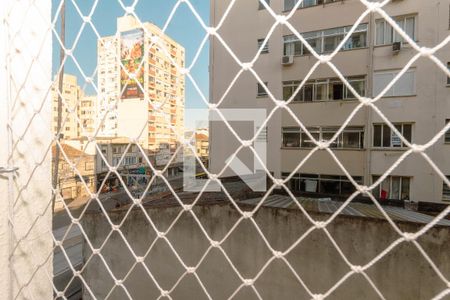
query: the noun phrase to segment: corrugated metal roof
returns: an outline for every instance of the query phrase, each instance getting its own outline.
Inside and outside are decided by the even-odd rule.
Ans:
[[[431,222],[435,217],[432,216],[398,207],[386,206],[382,206],[383,209],[390,218],[395,221],[406,221],[424,224]],[[338,210],[344,203],[342,202],[332,201],[329,199],[321,199],[313,198],[297,197],[296,199],[301,206],[307,211],[312,211],[332,214]],[[369,217],[382,219],[386,219],[379,208],[373,204],[354,203],[350,202],[339,214],[363,217]],[[262,205],[264,206],[284,208],[298,208],[298,204],[289,196],[283,195],[278,195],[274,194],[267,197]],[[256,205],[263,199],[261,198],[252,198],[254,199],[241,200],[240,203]],[[450,226],[450,220],[444,219],[436,223],[439,225]]]

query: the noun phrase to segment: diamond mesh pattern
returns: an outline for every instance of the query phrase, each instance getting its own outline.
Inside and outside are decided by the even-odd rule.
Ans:
[[[62,204],[65,212],[71,221],[67,231],[60,236],[53,236],[54,249],[45,257],[33,257],[32,262],[35,271],[26,278],[19,278],[20,288],[12,298],[35,297],[26,290],[36,278],[37,271],[51,259],[54,252],[61,252],[70,267],[71,279],[62,290],[53,284],[54,296],[67,299],[72,282],[79,280],[85,290],[92,298],[96,298],[94,290],[82,275],[83,268],[79,269],[71,261],[70,256],[63,244],[73,230],[79,231],[91,253],[84,261],[85,266],[95,258],[101,260],[114,284],[106,299],[117,289],[121,289],[127,298],[133,299],[124,282],[136,266],[142,266],[160,293],[160,298],[169,297],[188,273],[194,275],[206,297],[212,299],[211,294],[196,271],[212,249],[219,249],[241,282],[239,286],[228,298],[233,298],[245,287],[250,287],[258,297],[262,298],[254,283],[265,271],[274,260],[281,259],[313,300],[325,299],[343,284],[354,274],[361,273],[379,297],[384,299],[383,294],[366,272],[402,242],[409,242],[414,245],[447,288],[435,295],[434,299],[442,299],[450,294],[450,282],[416,240],[450,213],[450,205],[416,233],[403,232],[385,211],[372,195],[372,190],[391,174],[412,153],[419,153],[450,188],[450,181],[425,151],[439,141],[450,128],[450,122],[424,144],[411,144],[398,130],[376,104],[410,67],[420,58],[427,58],[450,78],[450,73],[446,65],[435,56],[436,52],[448,45],[450,36],[432,48],[422,47],[409,37],[382,8],[391,1],[373,2],[359,0],[366,8],[334,51],[325,55],[318,54],[297,29],[288,22],[303,2],[299,0],[288,14],[277,15],[265,1],[260,2],[273,18],[273,24],[254,58],[249,62],[241,61],[218,32],[237,1],[232,0],[216,27],[209,27],[203,20],[190,0],[178,0],[174,6],[162,29],[164,33],[181,5],[187,6],[204,31],[205,35],[190,66],[186,68],[174,61],[163,43],[156,38],[151,41],[158,46],[180,73],[185,75],[192,84],[210,111],[216,111],[230,131],[241,144],[233,155],[237,155],[243,148],[249,148],[263,165],[262,160],[252,145],[276,111],[285,110],[316,145],[288,177],[283,179],[275,178],[264,165],[264,170],[273,183],[253,210],[244,212],[219,178],[230,164],[225,164],[219,173],[213,174],[205,167],[200,158],[196,158],[208,177],[207,183],[190,204],[186,203],[164,174],[170,163],[162,170],[158,170],[147,157],[143,148],[137,141],[147,125],[143,127],[139,135],[131,137],[127,149],[133,144],[137,145],[153,175],[142,195],[136,198],[126,185],[116,166],[110,165],[103,154],[97,141],[100,126],[104,123],[107,114],[98,116],[98,125],[93,133],[87,133],[81,121],[60,92],[63,105],[69,112],[62,121],[62,129],[69,115],[75,119],[82,129],[82,135],[88,137],[88,144],[93,144],[109,170],[98,191],[102,189],[110,176],[115,175],[122,185],[127,197],[133,201],[119,223],[112,219],[99,194],[91,191],[81,172],[77,168],[77,161],[71,161],[55,134],[44,157],[34,157],[36,170],[51,156],[52,145],[59,147],[61,152],[61,160],[67,163],[90,197],[89,204],[75,213],[63,199],[60,190],[48,187]],[[287,26],[317,60],[295,91],[296,95],[316,69],[321,65],[328,65],[351,92],[355,95],[359,103],[351,113],[331,140],[325,142],[315,139],[303,122],[291,109],[289,105],[294,99],[294,94],[287,102],[276,98],[253,67],[277,26]],[[365,17],[373,12],[377,13],[389,23],[393,28],[416,52],[395,77],[379,94],[372,98],[360,96],[332,60]],[[362,107],[370,107],[404,143],[407,149],[378,180],[369,186],[358,184],[349,173],[330,147]],[[357,195],[367,195],[398,234],[398,238],[375,257],[363,265],[353,265],[341,249],[327,227]],[[314,153],[325,149],[357,190],[326,221],[316,221],[307,211],[288,188],[287,183],[300,169]],[[285,257],[300,244],[315,230],[323,231],[329,240],[351,270],[329,289],[319,294],[314,294]],[[220,111],[220,106],[243,72],[250,72],[264,88],[275,106],[264,123],[250,141],[243,141]],[[280,187],[285,190],[310,222],[310,228],[283,252],[273,247],[253,217],[273,191]],[[208,40],[213,35],[241,68],[219,101],[215,104],[209,103],[191,72]],[[225,250],[223,244],[243,220],[249,220],[271,253],[271,257],[252,278],[243,277]],[[193,210],[209,183],[214,181],[219,185],[234,208],[240,213],[240,217],[221,240],[213,240]],[[196,265],[187,265],[167,237],[169,232],[184,212],[190,214],[201,230],[210,245]],[[156,180],[163,181],[182,209],[166,231],[160,231],[143,206],[143,200]],[[89,14],[83,15],[75,0],[66,0],[72,3],[83,22],[73,43],[69,48],[59,39],[57,21],[63,2],[56,7],[56,14],[51,23],[41,20],[41,29],[52,34],[59,46],[64,48],[65,56],[64,63],[69,59],[73,61],[86,83],[99,92],[94,80],[97,70],[92,74],[86,74],[74,53],[84,29],[89,28],[101,39],[92,18],[99,0],[94,0]],[[165,290],[144,262],[157,242],[165,242],[185,271],[170,289]],[[121,230],[122,225],[136,208],[145,216],[156,236],[148,251],[143,255],[138,255]],[[14,127],[14,112],[21,104],[17,102],[21,93],[30,93],[22,88],[26,79],[18,81],[11,76],[11,84],[15,86],[12,97],[12,120],[8,125],[12,133],[12,152],[18,151],[26,136],[44,108],[49,105],[48,97],[43,99],[40,106],[23,108],[33,112],[23,128]],[[135,260],[131,268],[120,278],[113,272],[101,251],[113,234],[120,236],[124,244]],[[94,247],[81,223],[88,207],[96,204],[112,230],[100,247]],[[24,66],[24,70],[40,68],[39,49],[28,49],[27,44],[18,34],[23,28],[10,28],[11,44],[22,51],[14,57],[27,56],[33,59],[31,66]],[[15,255],[41,217],[52,209],[50,198],[45,207],[31,224],[20,236],[15,236],[11,256]],[[24,199],[22,195],[29,183],[35,179],[33,170],[25,182],[17,182],[13,205],[20,205]],[[138,0],[127,7],[121,0],[117,0],[125,14],[133,15],[145,31],[141,20],[135,10]],[[189,141],[185,141],[184,136],[176,137],[195,154],[195,149]],[[40,11],[39,1],[29,1],[29,10]],[[153,107],[169,121],[171,116],[164,113],[162,105]],[[5,21],[14,16],[15,4],[10,7]],[[131,74],[120,64],[121,70],[134,79],[136,74]],[[45,83],[49,94],[54,83]],[[171,159],[172,163],[180,151],[180,147]],[[53,276],[47,272],[48,280],[53,281]],[[169,124],[174,133],[178,135],[178,131]],[[119,165],[123,162],[126,150],[120,160]],[[33,149],[33,145],[27,144],[27,149]],[[14,227],[14,216],[10,222]],[[48,125],[48,133],[53,132]],[[143,91],[141,84],[137,83]]]

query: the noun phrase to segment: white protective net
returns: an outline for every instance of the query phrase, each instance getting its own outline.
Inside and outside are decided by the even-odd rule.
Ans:
[[[204,30],[205,36],[187,68],[175,60],[164,42],[157,38],[151,39],[151,48],[156,44],[180,75],[184,75],[200,96],[208,110],[217,112],[225,125],[241,144],[232,155],[236,157],[243,148],[249,148],[260,162],[264,161],[252,145],[265,129],[274,113],[283,109],[290,115],[315,146],[287,177],[277,178],[264,165],[270,184],[268,189],[250,210],[242,208],[227,185],[219,179],[230,164],[225,163],[220,173],[212,174],[197,153],[196,149],[172,123],[170,115],[163,109],[167,102],[153,103],[146,94],[144,99],[164,117],[176,138],[194,153],[197,161],[208,180],[202,189],[188,200],[182,198],[187,194],[180,191],[166,175],[171,165],[184,150],[178,146],[164,168],[157,168],[146,154],[146,150],[138,141],[148,125],[144,124],[137,136],[128,136],[128,142],[118,163],[113,165],[102,151],[100,128],[108,116],[108,111],[95,117],[97,122],[94,131],[90,132],[60,90],[55,89],[62,102],[62,109],[67,111],[62,117],[60,131],[72,117],[81,129],[81,136],[86,137],[85,148],[92,145],[106,167],[106,174],[93,190],[92,183],[80,169],[84,156],[74,161],[63,145],[65,141],[56,134],[49,141],[42,139],[44,151],[37,157],[32,154],[35,140],[26,137],[37,135],[50,136],[53,130],[50,125],[36,127],[42,115],[48,116],[51,103],[50,95],[60,73],[65,70],[59,67],[53,82],[40,83],[47,89],[39,101],[30,104],[23,100],[34,91],[25,89],[31,77],[26,74],[48,69],[50,53],[45,53],[49,35],[53,36],[55,53],[60,46],[64,49],[63,65],[69,60],[75,64],[86,86],[91,86],[96,94],[102,95],[96,83],[97,69],[91,74],[85,74],[82,62],[73,52],[87,27],[94,32],[98,40],[102,39],[91,19],[100,0],[92,1],[92,6],[88,13],[83,13],[79,6],[79,1],[68,0],[83,23],[70,47],[60,39],[59,22],[63,1],[53,1],[54,14],[50,22],[47,2],[31,1],[10,1],[3,23],[8,25],[8,44],[6,53],[9,61],[23,60],[23,75],[8,74],[10,114],[6,124],[10,133],[9,140],[8,164],[13,167],[16,156],[28,151],[32,157],[26,179],[11,176],[9,224],[13,233],[9,261],[19,254],[26,256],[27,272],[17,275],[10,297],[14,299],[41,299],[34,293],[36,282],[50,281],[54,298],[71,299],[74,286],[82,286],[84,296],[95,299],[116,298],[115,293],[120,289],[122,297],[133,299],[133,288],[124,283],[138,264],[148,276],[144,279],[155,285],[161,298],[173,298],[172,293],[180,286],[187,275],[192,275],[201,288],[203,298],[214,299],[214,286],[204,284],[205,279],[197,272],[210,251],[216,249],[220,251],[239,280],[238,285],[224,298],[235,298],[245,288],[251,288],[256,298],[264,298],[256,283],[275,260],[281,260],[295,277],[297,282],[311,299],[325,299],[345,284],[354,274],[361,274],[380,299],[387,298],[367,271],[382,260],[401,244],[407,242],[418,250],[444,288],[433,295],[434,299],[445,299],[450,293],[450,281],[440,265],[431,258],[417,240],[450,214],[450,205],[415,232],[404,232],[380,204],[371,192],[387,178],[410,155],[419,154],[450,189],[450,181],[426,151],[441,140],[450,128],[449,122],[424,144],[412,144],[378,107],[377,103],[420,58],[431,60],[439,70],[450,78],[450,70],[435,54],[449,45],[450,36],[441,39],[440,43],[431,48],[422,46],[410,37],[384,9],[391,1],[359,1],[365,8],[333,52],[325,54],[318,53],[289,21],[305,1],[297,1],[290,11],[277,14],[268,3],[261,0],[260,4],[273,18],[273,24],[254,58],[248,62],[240,60],[219,33],[238,0],[231,0],[216,26],[211,27],[203,20],[192,0],[180,0],[175,2],[162,28],[165,33],[180,7],[187,7]],[[379,14],[416,53],[377,96],[371,97],[360,96],[333,61],[358,26],[372,13]],[[399,137],[406,148],[395,162],[370,186],[356,182],[330,146],[350,123],[353,117],[365,107],[369,107]],[[327,141],[317,140],[289,105],[320,65],[328,65],[359,102],[331,139]],[[375,256],[360,265],[353,264],[327,227],[360,195],[367,196],[396,233],[398,237]],[[356,189],[328,218],[316,220],[288,187],[288,182],[317,151],[326,151]],[[280,26],[288,28],[317,60],[288,100],[277,99],[253,67],[259,58],[275,29]],[[36,230],[43,232],[52,231],[50,222],[41,222],[52,210],[52,198],[28,193],[30,185],[42,174],[38,172],[57,152],[67,171],[72,173],[87,196],[87,204],[76,211],[63,198],[61,187],[55,189],[50,185],[43,187],[56,195],[56,202],[61,204],[60,211],[69,221],[63,229],[53,230],[51,251],[35,251]],[[220,111],[222,102],[226,101],[226,95],[243,72],[249,72],[263,86],[274,105],[267,118],[251,140],[243,140]],[[300,245],[315,231],[322,231],[349,269],[341,278],[325,290],[317,291],[311,289],[287,257],[294,249]],[[277,188],[284,189],[309,223],[306,230],[284,249],[274,247],[254,217]],[[211,36],[219,42],[239,66],[240,71],[217,103],[210,103],[191,72]],[[244,275],[223,245],[243,221],[248,221],[270,253],[264,264],[250,277]],[[240,215],[220,240],[214,239],[203,221],[197,216],[195,207],[205,193],[209,182],[215,182],[221,187],[224,197]],[[170,236],[170,231],[185,214],[190,215],[208,242],[207,249],[201,249],[200,258],[194,265],[186,263]],[[181,208],[169,226],[162,231],[143,204],[156,181],[166,187],[166,191]],[[159,240],[166,244],[184,270],[172,285],[162,284],[145,262],[152,254],[152,249]],[[151,170],[149,180],[138,194],[130,188],[118,168],[125,160],[132,148],[142,155],[144,164]],[[135,250],[136,246],[121,229],[137,209],[153,231],[154,240],[144,252]],[[121,271],[119,278],[110,259],[102,250],[113,235],[118,235],[134,261],[130,269]],[[119,220],[110,213],[111,203],[106,204],[100,193],[113,175],[123,188],[122,197],[128,201]],[[84,218],[94,206],[110,229],[102,242],[94,244],[82,222]],[[85,270],[94,259],[100,260],[113,285],[100,295],[95,286],[101,281],[89,282],[84,276]],[[117,0],[125,15],[133,15],[145,33],[151,36],[137,10],[139,0],[127,4]],[[31,15],[39,31],[46,34],[29,49],[27,38],[34,38],[23,34]],[[55,280],[60,274],[52,274],[49,262],[57,257],[68,267],[62,271],[67,277],[60,286]],[[25,227],[17,225],[24,216],[18,217],[18,206],[32,205],[31,200],[41,202],[34,209]],[[84,241],[82,250],[66,243],[76,234]],[[120,63],[120,70],[132,78],[137,77]],[[22,109],[27,111],[25,118],[15,111]],[[17,19],[18,9],[25,17]],[[140,82],[136,81],[140,89],[145,90]],[[144,67],[144,59],[137,68]]]

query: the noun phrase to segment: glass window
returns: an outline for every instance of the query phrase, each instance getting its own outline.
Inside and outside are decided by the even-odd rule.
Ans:
[[[268,95],[266,89],[259,83],[257,83],[257,96],[260,97],[266,96]],[[268,85],[268,82],[264,82],[264,84],[267,88]]]
[[[376,24],[375,45],[385,45],[390,44],[394,41],[395,42],[403,42],[403,37],[400,36],[400,34],[393,30],[392,26],[384,19],[376,20]],[[410,37],[414,40],[416,40],[416,32],[415,28],[416,20],[416,16],[402,16],[394,18],[398,26]]]
[[[344,176],[334,175],[327,175],[305,174],[294,174],[291,178],[289,183],[289,187],[291,191],[312,193],[318,193],[334,195],[349,195],[355,191],[355,187],[348,178]],[[356,176],[352,178],[358,183],[362,184],[364,178],[360,176]],[[285,178],[289,176],[289,173],[283,172],[281,177]]]
[[[401,196],[401,200],[409,200],[410,190],[410,178],[406,177],[402,177],[401,180],[401,192],[400,190]]]
[[[410,177],[396,176],[389,176],[384,179],[382,183],[374,188],[372,192],[375,198],[382,200],[390,199],[395,200],[410,200]],[[381,177],[373,175],[372,178],[372,182],[374,183]]]
[[[443,180],[443,193],[442,200],[445,201],[450,201],[450,188]],[[446,176],[448,180],[450,180],[450,176]]]
[[[311,84],[305,84],[303,88],[302,87],[303,95],[303,101],[309,102],[313,100],[313,85]]]
[[[270,0],[258,0],[259,6],[258,4],[258,9],[261,10],[265,9],[264,4],[263,6],[262,1],[265,1],[268,6],[270,6]]]
[[[331,148],[364,149],[364,127],[353,126],[345,128],[333,141],[330,145]],[[297,143],[293,143],[291,139],[294,135],[286,134],[294,131],[295,135],[295,141],[297,141],[300,129],[296,127],[292,128],[290,127],[286,127],[282,129],[283,135],[283,146],[286,147],[300,147],[311,148],[316,146],[310,138],[305,132],[301,132],[300,139],[300,145],[298,146]],[[341,127],[336,126],[334,127],[313,127],[308,129],[312,136],[317,140],[327,141],[331,141]],[[295,145],[297,146],[290,146]]]
[[[392,131],[390,127],[385,124],[374,124],[373,147],[406,147],[405,143],[401,139],[394,131]],[[393,124],[396,128],[403,136],[408,142],[412,142],[412,124]]]
[[[311,80],[304,84],[304,85],[300,92],[294,97],[294,101],[326,101],[333,100],[356,99],[353,94],[342,82],[337,79],[318,79],[316,80]],[[353,77],[347,78],[350,84],[360,96],[365,96],[365,77]],[[287,100],[294,94],[300,83],[300,81],[285,81],[283,84],[283,99]]]
[[[333,52],[344,38],[346,33],[351,29],[351,26],[347,26],[319,31],[308,32],[302,33],[302,36],[315,51],[320,54],[324,52]],[[366,47],[367,43],[367,24],[360,24],[348,39],[343,47],[344,50]],[[284,55],[306,55],[312,53],[306,46],[301,44],[301,43],[295,35],[284,36]],[[308,3],[304,1],[303,3]]]
[[[450,77],[447,76],[447,85],[450,85]],[[450,71],[450,62],[447,63],[447,67]]]
[[[293,94],[297,91],[299,84],[299,82],[297,81],[285,81],[287,82],[283,82],[283,99],[287,101],[288,100],[292,97]],[[302,101],[302,93],[303,92],[299,91],[295,94],[293,101]]]
[[[288,10],[292,10],[295,5],[297,1],[298,0],[284,0],[284,10],[286,11]]]
[[[340,176],[321,175],[320,186],[320,191],[321,193],[330,194],[340,194],[341,189],[340,187],[341,185]]]
[[[322,134],[322,140],[324,141],[328,141],[332,140],[337,130],[335,131],[331,130],[329,131],[323,131]],[[331,143],[330,143],[329,147],[332,148],[338,148],[339,144],[339,137],[338,137]]]
[[[328,83],[326,82],[317,82],[315,85],[315,98],[313,99],[320,101],[328,100],[328,91],[327,93]]]
[[[381,21],[377,21],[376,24],[376,40],[375,44],[378,45],[383,45],[385,42],[385,25],[386,23]]]
[[[392,199],[400,199],[400,177],[396,177],[394,175],[391,179],[392,184],[391,193],[389,198]]]
[[[330,99],[333,100],[340,100],[344,99],[344,85],[342,82],[338,81],[333,81],[330,85]]]
[[[383,127],[383,141],[382,146],[385,147],[390,147],[391,145],[391,128],[385,125]]]
[[[265,39],[263,38],[264,39],[259,39],[257,40],[258,52],[260,48],[261,49],[261,47],[263,47],[262,50],[261,50],[261,54],[269,53],[269,44],[267,40],[267,43],[263,46],[263,44]]]
[[[402,129],[402,134],[407,141],[411,142],[412,140],[412,125],[410,124],[403,124]],[[404,146],[406,146],[402,141],[402,146],[406,147]]]
[[[376,147],[381,147],[382,145],[382,125],[374,125],[373,142],[373,146]]]
[[[306,148],[312,148],[316,146],[316,145],[313,141],[306,133],[302,132],[301,135],[301,147]],[[319,132],[310,132],[311,135],[314,139],[319,140],[320,136]]]
[[[283,86],[283,100],[289,100],[293,93],[293,87],[291,86]]]
[[[302,45],[300,41],[298,40],[296,36],[292,35],[288,36],[285,36],[284,39],[284,55],[302,55]]]
[[[409,96],[415,94],[415,70],[409,70],[403,74],[396,82],[384,95],[384,97],[395,96]],[[378,96],[385,88],[397,75],[400,71],[386,71],[381,72],[374,72],[374,88],[373,95]]]
[[[450,129],[445,133],[444,140],[446,144],[450,144]],[[446,122],[446,126],[449,122],[450,124],[450,119],[447,119]]]
[[[342,134],[342,144],[343,148],[362,148],[362,146],[360,132],[345,132],[345,130]]]
[[[283,145],[283,147],[300,147],[300,128],[296,127],[287,127],[282,129]]]

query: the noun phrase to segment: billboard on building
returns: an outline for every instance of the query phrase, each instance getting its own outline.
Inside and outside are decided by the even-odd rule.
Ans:
[[[129,31],[121,33],[121,52],[120,57],[123,68],[121,68],[120,86],[121,90],[121,99],[139,98],[143,98],[144,94],[143,88],[144,84],[144,66],[143,62],[144,56],[144,33],[142,29],[137,29]],[[134,73],[136,76],[136,80],[131,78],[128,76]]]

